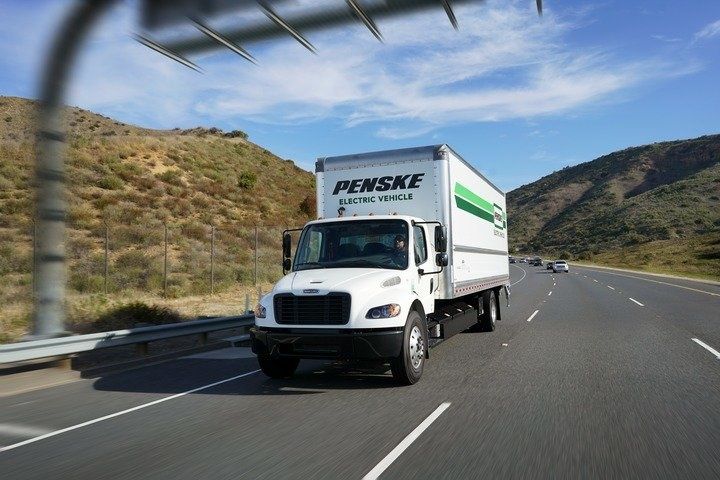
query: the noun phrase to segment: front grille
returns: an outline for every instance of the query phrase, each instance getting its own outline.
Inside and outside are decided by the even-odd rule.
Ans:
[[[274,295],[274,311],[275,319],[278,324],[307,325],[342,325],[349,322],[351,298],[349,293],[332,292],[327,295],[297,296],[291,293]]]

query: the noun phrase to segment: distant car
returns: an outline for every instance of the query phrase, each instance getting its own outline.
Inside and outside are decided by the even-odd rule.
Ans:
[[[516,263],[516,259],[513,257],[509,257],[509,263],[513,264]]]
[[[553,261],[549,261],[546,266],[546,270],[552,270],[553,268],[554,263]]]
[[[526,259],[525,258],[521,258],[520,260],[519,258],[519,263],[527,263]]]
[[[530,265],[535,266],[542,266],[543,264],[543,262],[541,258],[539,257],[535,257],[530,261]]]
[[[556,273],[562,272],[567,273],[569,273],[569,268],[567,262],[563,260],[556,260],[553,264],[553,272]]]

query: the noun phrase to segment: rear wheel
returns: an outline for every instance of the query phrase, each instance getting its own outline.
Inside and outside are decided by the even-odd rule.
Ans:
[[[404,331],[403,344],[402,350],[399,356],[391,360],[390,364],[393,377],[398,382],[404,385],[411,385],[420,380],[423,371],[427,347],[426,336],[423,330],[425,326],[419,313],[412,310],[409,314]]]
[[[292,377],[299,364],[299,358],[293,358],[281,357],[275,358],[265,355],[258,355],[258,362],[262,371],[269,377],[279,379]]]
[[[489,290],[482,293],[479,298],[479,302],[482,303],[482,309],[483,313],[479,316],[478,320],[481,331],[494,331],[497,318],[498,318],[498,306],[495,291],[493,290]]]

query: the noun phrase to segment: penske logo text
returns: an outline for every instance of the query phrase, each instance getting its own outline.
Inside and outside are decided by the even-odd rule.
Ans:
[[[380,192],[397,190],[414,189],[419,188],[425,173],[390,176],[344,180],[339,180],[336,184],[332,194],[337,195],[342,192],[350,194],[373,192]]]

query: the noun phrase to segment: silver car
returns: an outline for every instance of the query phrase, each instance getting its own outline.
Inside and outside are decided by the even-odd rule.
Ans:
[[[562,272],[567,273],[569,273],[569,267],[566,261],[562,260],[557,260],[553,262],[553,272],[556,273]]]

